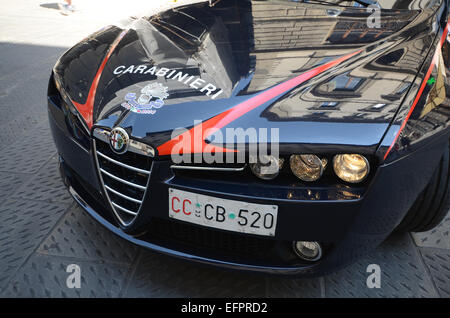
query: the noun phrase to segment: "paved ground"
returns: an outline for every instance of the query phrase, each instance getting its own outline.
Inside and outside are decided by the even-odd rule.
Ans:
[[[450,297],[450,217],[436,231],[419,235],[405,235],[392,237],[370,256],[340,272],[324,278],[295,280],[244,274],[208,268],[163,256],[133,246],[103,229],[83,213],[65,191],[56,170],[56,151],[49,132],[45,104],[47,80],[52,66],[56,60],[69,46],[108,22],[112,15],[94,21],[92,17],[95,12],[86,0],[78,0],[81,11],[69,17],[61,16],[53,4],[35,0],[8,1],[0,0],[0,198],[0,262],[0,296],[11,297],[159,297],[168,296],[191,297],[237,297],[241,296],[316,297]],[[367,289],[366,284],[366,266],[375,263],[382,267],[381,289]],[[66,285],[68,264],[79,264],[82,275],[81,289],[69,289]],[[97,7],[107,2],[109,11],[114,12],[113,1],[96,0]]]

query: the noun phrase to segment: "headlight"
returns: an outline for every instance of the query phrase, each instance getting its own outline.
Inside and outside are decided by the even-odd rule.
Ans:
[[[366,178],[369,173],[370,169],[369,163],[365,157],[361,155],[357,154],[340,154],[333,157],[333,167],[336,175],[344,181],[351,183],[357,183],[362,181]]]
[[[267,155],[262,158],[262,160],[255,163],[250,163],[250,167],[253,173],[258,177],[264,180],[272,180],[278,176],[279,172],[282,168],[285,159],[279,158],[271,155]]]
[[[290,158],[290,166],[293,173],[300,179],[304,181],[315,181],[319,179],[322,175],[325,168],[327,162],[326,159],[322,160],[316,155],[308,154],[302,155],[292,155]]]

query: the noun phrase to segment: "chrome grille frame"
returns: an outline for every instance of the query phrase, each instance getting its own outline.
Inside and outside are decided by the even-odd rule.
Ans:
[[[101,186],[110,207],[117,219],[118,219],[122,226],[126,227],[133,223],[141,211],[144,198],[146,197],[149,186],[151,173],[153,169],[153,160],[151,163],[150,170],[145,170],[135,167],[126,164],[109,157],[98,150],[96,135],[94,134],[95,138],[92,138],[94,159]],[[134,172],[144,174],[147,176],[147,181],[145,187],[123,179],[103,169],[99,161],[99,157],[100,157],[109,161],[111,165],[116,165]],[[105,175],[126,186],[135,188],[143,191],[142,198],[139,200],[126,195],[118,191],[111,186],[106,184],[103,175]],[[138,211],[133,211],[120,205],[111,199],[110,193],[129,201],[139,205]],[[124,220],[124,218],[121,213],[131,217],[129,221]],[[109,142],[102,138],[98,138],[101,142],[105,142],[109,147]],[[147,157],[151,158],[154,156],[146,155]],[[139,154],[145,156],[141,151]],[[106,131],[102,129],[102,133]]]

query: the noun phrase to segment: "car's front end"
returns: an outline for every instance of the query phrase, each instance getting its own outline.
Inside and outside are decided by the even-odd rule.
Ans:
[[[129,21],[122,26],[110,26],[85,39],[63,55],[54,68],[49,85],[48,104],[50,124],[60,157],[60,171],[71,194],[86,211],[110,230],[134,243],[166,254],[227,267],[281,274],[321,274],[340,268],[375,248],[396,228],[430,180],[449,140],[449,63],[448,10],[445,2],[410,1],[381,6],[379,20],[362,4],[356,7],[283,1],[245,1],[223,0],[216,3],[204,1]],[[270,150],[265,157],[276,162],[276,170],[267,174],[258,156],[266,147]]]

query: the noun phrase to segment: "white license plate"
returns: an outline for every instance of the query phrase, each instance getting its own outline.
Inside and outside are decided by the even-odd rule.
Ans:
[[[274,236],[276,227],[278,207],[275,205],[265,205],[225,199],[188,192],[175,189],[169,189],[169,217],[176,219],[209,227],[238,232],[268,236]]]

